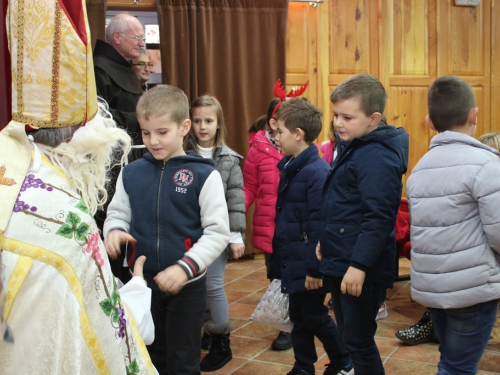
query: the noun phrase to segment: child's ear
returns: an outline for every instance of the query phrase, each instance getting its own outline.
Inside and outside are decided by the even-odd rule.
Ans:
[[[425,120],[425,124],[432,130],[437,131],[429,115],[426,115]]]
[[[377,112],[374,112],[370,117],[370,126],[378,126],[380,122],[382,117],[381,113]]]
[[[185,119],[181,125],[181,134],[184,138],[187,135],[190,129],[191,125],[191,120],[189,119]]]
[[[478,111],[479,111],[478,107],[474,107],[476,108],[471,109],[469,113],[468,120],[468,124],[471,125],[477,125],[477,121]]]
[[[269,120],[269,124],[272,130],[275,131],[277,130],[277,121],[273,118],[272,118]]]
[[[305,134],[304,130],[300,128],[296,128],[294,133],[297,141],[303,140],[305,136]]]

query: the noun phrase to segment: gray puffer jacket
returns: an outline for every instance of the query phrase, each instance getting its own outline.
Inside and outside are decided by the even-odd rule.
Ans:
[[[214,159],[216,164],[216,168],[221,175],[223,183],[229,214],[230,228],[231,232],[241,232],[243,239],[246,227],[245,204],[245,198],[243,188],[243,177],[240,165],[243,156],[226,146],[216,148],[214,155]]]
[[[407,194],[410,208],[411,228],[411,276],[412,298],[426,307],[447,309],[465,307],[500,298],[500,160],[497,151],[464,134],[447,131],[435,136],[431,141],[430,150],[417,164],[407,182]]]

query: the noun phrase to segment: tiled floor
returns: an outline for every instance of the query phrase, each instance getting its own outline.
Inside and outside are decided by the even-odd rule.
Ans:
[[[263,258],[257,259],[244,258],[238,261],[228,262],[225,275],[225,288],[230,305],[229,310],[230,318],[235,327],[231,335],[231,344],[233,359],[222,369],[210,374],[265,375],[276,375],[287,374],[291,369],[294,362],[293,349],[277,352],[270,348],[272,341],[277,335],[277,330],[265,325],[249,321],[248,318],[254,310],[268,285]],[[410,300],[410,281],[401,281],[396,283],[393,289],[388,291],[388,318],[379,321],[376,339],[384,364],[387,375],[427,375],[436,374],[439,355],[437,344],[429,343],[412,347],[403,345],[394,335],[395,330],[410,325],[419,320],[425,308]],[[478,374],[500,374],[500,342],[491,340],[480,362]],[[316,374],[322,374],[326,364],[329,362],[320,342],[317,340],[318,361],[316,365]],[[400,267],[400,274],[409,274],[409,262],[401,258]]]

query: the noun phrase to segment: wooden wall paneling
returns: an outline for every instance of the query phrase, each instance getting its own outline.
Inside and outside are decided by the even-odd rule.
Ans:
[[[406,175],[403,180],[405,188],[407,179],[416,163],[428,150],[431,137],[436,133],[429,129],[425,123],[425,117],[427,113],[427,99],[428,87],[422,86],[418,87],[412,86],[393,86],[386,92],[391,99],[391,109],[388,121],[398,127],[404,127],[409,135],[409,151],[408,170]],[[402,194],[405,195],[405,189]]]
[[[331,92],[328,84],[330,60],[330,37],[329,33],[330,23],[330,16],[329,12],[330,6],[330,0],[324,0],[326,1],[318,6],[318,24],[317,63],[318,69],[317,73],[318,91],[318,106],[323,112],[323,126],[322,131],[318,137],[318,141],[320,144],[324,141],[328,140],[328,134],[332,117],[332,107],[329,98]]]
[[[156,0],[139,0],[137,3],[133,0],[107,0],[107,6],[109,10],[152,10],[156,11]]]
[[[368,72],[378,76],[379,64],[378,6],[377,1],[367,0],[348,1],[340,0],[329,0],[323,5],[327,5],[328,17],[323,17],[325,25],[321,27],[322,48],[328,51],[328,63],[324,62],[322,66],[328,67],[328,71],[324,71],[324,75],[329,77],[323,79],[323,86],[328,87],[327,102],[328,108],[324,114],[324,122],[326,130],[323,134],[323,140],[327,139],[328,128],[332,117],[332,112],[330,108],[329,96],[335,87],[344,80],[357,73]],[[323,34],[328,30],[328,35]]]
[[[490,117],[490,131],[495,132],[500,132],[500,24],[498,21],[500,18],[500,0],[491,0],[490,15],[489,21],[491,26],[491,39],[490,86],[490,108],[491,112]],[[497,22],[493,22],[494,19]]]
[[[439,0],[438,20],[438,52],[438,76],[449,74],[459,76],[472,85],[474,89],[476,99],[479,109],[477,137],[491,129],[491,80],[490,76],[491,68],[491,19],[490,15],[491,5],[491,0],[483,0],[478,7],[463,7],[455,6],[453,0]]]
[[[430,140],[434,133],[425,124],[425,117],[427,113],[427,94],[429,85],[436,78],[437,54],[436,36],[437,32],[435,0],[387,0],[381,2],[380,41],[380,79],[386,89],[388,96],[385,114],[389,123],[397,127],[404,127],[410,138],[410,147],[408,171],[404,179],[404,183],[419,159],[427,152]]]
[[[378,52],[377,51],[377,44],[373,44],[376,39],[377,27],[377,2],[366,0],[351,1],[335,0],[331,0],[329,4],[330,20],[330,84],[338,84],[346,78],[344,75],[350,76],[362,72],[375,72],[377,69]]]
[[[287,92],[295,87],[298,88],[309,81],[308,87],[304,95],[308,100],[317,105],[317,91],[318,87],[317,76],[317,41],[318,37],[317,20],[317,7],[315,8],[306,3],[294,3],[289,3],[287,33],[287,51],[286,62],[287,66],[286,83]]]

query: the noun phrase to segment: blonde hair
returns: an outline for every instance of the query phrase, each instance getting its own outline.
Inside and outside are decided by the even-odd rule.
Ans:
[[[138,119],[150,120],[152,118],[156,118],[169,115],[171,120],[180,125],[187,119],[189,119],[189,105],[187,97],[183,91],[178,88],[168,85],[159,85],[145,92],[139,100],[136,109],[136,114]]]
[[[216,115],[217,125],[218,127],[216,131],[213,148],[213,152],[215,153],[217,147],[225,147],[225,140],[227,132],[224,119],[223,110],[221,105],[219,101],[213,96],[212,96],[206,94],[199,97],[191,104],[190,113],[192,119],[194,110],[198,108],[205,107],[212,107],[214,110]],[[189,139],[192,139],[194,144],[192,146],[197,153],[199,153],[199,150],[196,137],[193,125],[189,131],[189,135],[186,139],[186,148],[188,147]]]
[[[481,135],[478,140],[482,143],[495,149],[500,152],[500,133],[487,133],[482,135]]]
[[[48,151],[51,162],[62,170],[69,180],[72,186],[79,194],[92,215],[106,203],[108,195],[106,185],[110,180],[110,171],[112,167],[119,164],[123,165],[131,148],[131,140],[129,135],[123,130],[117,127],[108,110],[108,105],[100,99],[98,114],[84,126],[73,129],[60,128],[56,129],[50,129],[57,139],[57,132],[63,137],[72,132],[72,137],[56,144],[50,145],[34,136],[35,141],[39,147]]]

